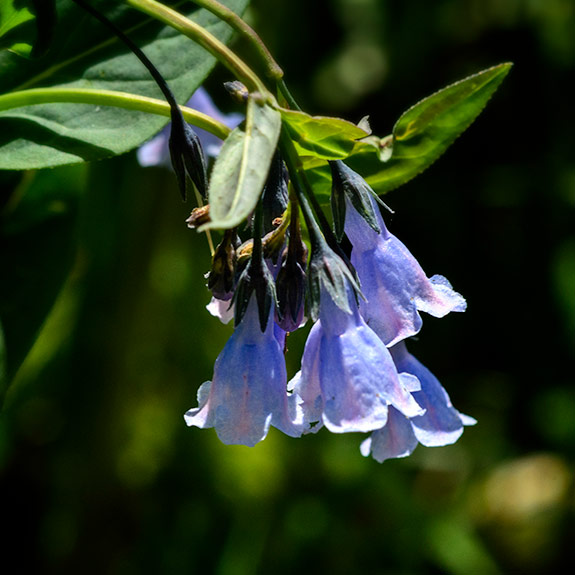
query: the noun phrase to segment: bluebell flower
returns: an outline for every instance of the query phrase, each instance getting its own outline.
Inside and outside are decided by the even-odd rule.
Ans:
[[[465,299],[458,293],[454,291],[446,278],[437,274],[428,278],[420,265],[403,243],[387,230],[378,209],[374,206],[380,233],[376,232],[358,213],[348,201],[346,213],[345,231],[353,246],[351,261],[357,272],[366,301],[360,302],[360,312],[368,325],[374,330],[387,346],[391,346],[402,340],[418,333],[422,325],[420,310],[436,317],[442,317],[452,311],[464,311],[466,307]]]
[[[407,388],[413,383],[413,376],[399,375],[389,351],[380,339],[366,324],[360,315],[350,286],[347,286],[351,312],[345,311],[335,303],[325,288],[321,292],[319,311],[319,319],[310,331],[303,354],[301,370],[290,384],[293,394],[291,400],[301,407],[308,425],[317,424],[310,429],[315,432],[323,423],[331,432],[368,432],[382,427],[387,423],[389,406],[393,406],[407,417],[421,415],[424,411],[415,400]]]
[[[238,444],[253,446],[265,438],[271,425],[292,437],[299,437],[302,432],[302,418],[298,405],[292,401],[288,407],[287,378],[283,349],[276,336],[273,319],[273,309],[270,310],[267,326],[263,333],[261,329],[256,298],[252,295],[243,319],[230,338],[215,363],[213,379],[203,384],[198,391],[198,407],[190,410],[184,415],[187,425],[215,429],[220,440],[226,444]]]
[[[142,166],[159,166],[170,167],[171,163],[169,147],[170,128],[169,123],[153,138],[141,146],[137,152],[138,163]],[[239,125],[244,118],[240,113],[224,114],[217,108],[204,88],[200,86],[185,105],[212,117],[232,129]],[[211,133],[199,128],[194,127],[194,131],[200,139],[203,149],[208,157],[216,157],[222,145],[222,141]]]
[[[211,300],[206,306],[207,311],[213,316],[218,318],[222,323],[226,324],[230,322],[234,317],[234,310],[233,303],[229,300],[226,301],[218,299],[212,296]]]
[[[393,458],[409,456],[420,442],[424,446],[442,446],[455,443],[462,433],[464,425],[472,425],[476,423],[474,419],[459,412],[452,406],[449,396],[435,376],[412,355],[408,352],[404,342],[400,342],[390,349],[397,371],[401,374],[411,374],[419,380],[420,390],[413,389],[413,397],[425,410],[424,414],[408,418],[393,407],[390,407],[386,425],[372,433],[361,445],[361,451],[364,456],[372,455],[378,462]]]

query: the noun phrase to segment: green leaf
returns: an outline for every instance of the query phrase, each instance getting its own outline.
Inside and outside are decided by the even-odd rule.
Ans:
[[[30,52],[32,49],[33,40],[35,35],[35,17],[31,9],[31,2],[19,2],[16,0],[5,0],[0,5],[0,50],[7,49],[18,49],[20,46],[22,50]]]
[[[346,163],[363,176],[376,193],[384,194],[402,185],[426,169],[438,159],[460,134],[475,120],[510,70],[512,64],[504,63],[486,70],[453,84],[423,100],[408,110],[400,118],[393,129],[392,152],[388,161],[381,162],[382,150],[389,145],[389,138],[383,138],[378,142],[372,137],[358,143],[353,153]],[[327,166],[310,164],[310,179],[318,184],[319,195],[330,193],[326,188],[326,180]]]
[[[123,153],[138,146],[159,131],[167,122],[167,118],[112,107],[65,103],[30,106],[0,112],[0,169],[21,169],[49,167],[100,159]],[[0,86],[6,91],[59,86],[123,91],[150,97],[163,99],[162,94],[146,69],[106,27],[68,0],[57,0],[58,21],[49,55],[34,60],[26,61],[9,52],[0,53]],[[101,10],[142,48],[168,81],[178,101],[184,103],[209,74],[215,63],[215,58],[184,36],[135,10],[104,0],[91,2]],[[205,10],[196,10],[187,14],[224,42],[230,39],[231,29]],[[250,0],[225,0],[225,4],[236,12],[242,12]],[[177,2],[187,8],[191,3]]]
[[[281,109],[281,114],[286,129],[295,145],[296,149],[300,155],[308,155],[327,160],[344,159],[348,157],[356,145],[356,141],[367,136],[366,132],[355,124],[339,118],[321,117],[314,117],[299,111]]]
[[[4,364],[4,374],[0,374],[0,388],[0,405],[2,401],[2,395],[31,348],[74,262],[77,208],[86,166],[76,166],[27,174],[11,197],[0,218],[0,267],[2,274],[0,285],[0,329],[3,333],[4,349],[0,349],[0,370],[3,356]]]
[[[255,207],[265,184],[273,156],[275,152],[281,128],[281,113],[269,105],[259,101],[257,96],[251,96],[248,101],[245,127],[236,128],[225,141],[214,166],[208,191],[208,198],[210,206],[210,222],[200,228],[200,231],[211,228],[220,229],[228,229],[238,225],[249,216]]]
[[[29,57],[39,57],[47,51],[51,41],[56,19],[55,0],[3,0],[0,4],[0,50],[9,49],[22,56]]]

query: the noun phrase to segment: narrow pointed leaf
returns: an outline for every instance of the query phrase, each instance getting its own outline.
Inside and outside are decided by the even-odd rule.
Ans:
[[[504,63],[480,72],[447,87],[424,99],[403,114],[394,127],[390,158],[382,162],[381,149],[373,143],[378,139],[370,136],[366,141],[358,142],[352,154],[346,161],[349,166],[362,175],[377,194],[384,194],[404,184],[432,165],[446,150],[471,124],[475,120],[511,69],[512,64]],[[322,203],[327,203],[330,191],[329,178],[329,167],[316,160],[308,160],[306,164],[306,171]],[[382,138],[384,145],[389,147],[389,138]]]
[[[394,127],[391,158],[374,173],[365,175],[368,182],[377,193],[385,193],[405,183],[423,171],[436,161],[454,141],[478,116],[510,70],[511,64],[505,63],[483,71],[449,86],[418,103],[403,114]]]
[[[211,222],[201,227],[200,231],[211,228],[220,229],[227,229],[237,226],[248,217],[255,207],[264,187],[277,144],[281,127],[281,115],[277,110],[250,97],[248,104],[245,126],[236,128],[225,141],[214,166],[208,191]]]

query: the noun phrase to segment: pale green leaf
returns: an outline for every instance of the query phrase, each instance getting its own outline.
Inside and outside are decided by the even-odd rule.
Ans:
[[[273,156],[276,149],[281,128],[281,113],[271,106],[260,102],[257,96],[249,98],[245,126],[236,128],[226,140],[215,163],[211,177],[208,192],[211,222],[199,229],[228,229],[236,226],[248,217],[255,207],[265,184]]]
[[[282,118],[287,131],[295,145],[297,151],[302,155],[308,155],[327,160],[345,159],[353,150],[357,140],[365,137],[369,134],[358,126],[345,120],[338,118],[311,116],[300,111],[288,110],[282,110]]]

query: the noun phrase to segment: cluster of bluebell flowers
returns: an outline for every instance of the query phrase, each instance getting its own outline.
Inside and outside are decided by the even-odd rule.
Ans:
[[[199,387],[198,404],[184,415],[187,425],[214,429],[222,443],[253,446],[266,437],[271,426],[294,438],[326,428],[333,433],[354,432],[368,434],[360,446],[361,453],[380,461],[410,455],[417,445],[440,446],[454,443],[473,419],[458,412],[435,376],[407,351],[406,341],[422,329],[421,311],[440,318],[452,311],[464,312],[467,303],[443,276],[428,277],[405,245],[387,230],[378,206],[378,198],[362,177],[340,161],[331,161],[333,228],[317,205],[311,205],[300,178],[286,169],[279,153],[273,162],[267,182],[251,222],[252,237],[241,239],[243,230],[227,229],[213,256],[212,268],[207,277],[213,299],[207,309],[225,322],[234,317],[235,329],[215,363],[213,378]],[[288,381],[284,353],[287,334],[305,326],[308,317],[312,324],[303,353],[300,370]],[[161,146],[156,141],[140,152],[147,165],[161,161]],[[192,214],[187,224],[193,228],[210,217],[208,208]],[[219,114],[203,92],[191,102],[214,114]],[[307,230],[307,242],[303,240],[301,216]],[[213,142],[208,144],[212,153],[218,152]]]

